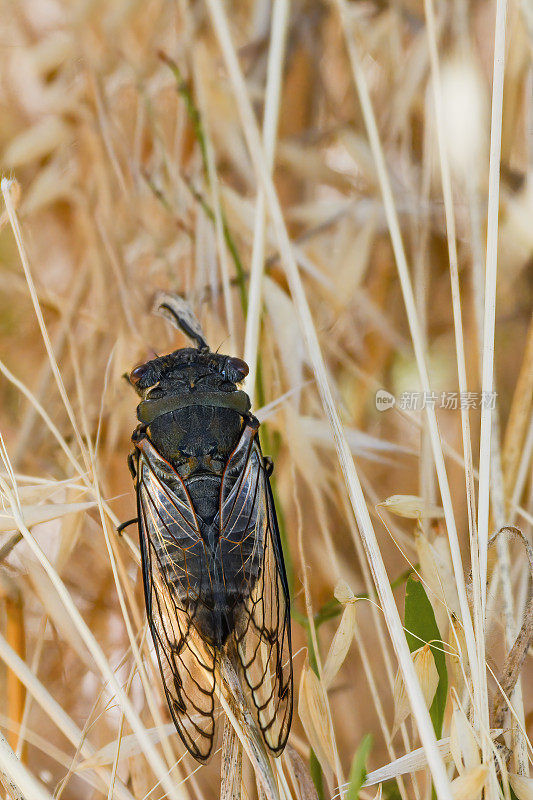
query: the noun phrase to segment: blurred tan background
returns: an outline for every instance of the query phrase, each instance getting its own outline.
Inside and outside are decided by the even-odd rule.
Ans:
[[[12,232],[4,213],[0,235],[0,359],[46,410],[87,475],[96,474],[102,494],[119,521],[134,516],[134,497],[126,461],[135,420],[135,397],[121,376],[142,360],[186,343],[149,311],[158,288],[187,294],[213,346],[242,357],[257,187],[236,104],[207,11],[202,2],[5,0],[0,5],[0,155],[2,174],[19,182],[13,193],[39,303],[77,424],[76,434],[52,374]],[[302,280],[392,582],[409,567],[374,511],[374,504],[393,494],[423,494],[437,498],[422,412],[398,409],[400,393],[420,391],[409,330],[377,178],[335,4],[297,1],[290,4],[274,175],[288,228],[296,247]],[[417,0],[348,2],[351,31],[359,49],[384,148],[436,393],[458,391],[446,236],[424,8]],[[276,489],[294,577],[294,608],[304,614],[298,511],[314,611],[330,600],[340,576],[358,593],[367,591],[339,470],[271,228],[267,226],[260,342],[261,382],[255,408],[292,393],[267,414],[267,442],[275,459]],[[502,148],[495,374],[507,501],[512,496],[531,412],[532,339],[533,253],[531,13],[525,3],[509,3]],[[469,389],[480,392],[480,331],[485,254],[494,8],[489,2],[436,3],[445,134],[452,177]],[[20,542],[1,563],[0,631],[97,750],[116,738],[122,714],[26,544]],[[123,684],[128,682],[132,660],[97,507],[56,518],[32,528]],[[20,478],[25,504],[74,503],[93,499],[34,406],[5,375],[0,380],[0,428],[13,468]],[[372,768],[389,760],[357,642],[363,643],[390,727],[394,713],[376,622],[368,603],[359,604],[357,638],[329,693],[337,743],[345,774],[362,734],[373,732]],[[52,792],[68,775],[60,795],[66,800],[103,796],[75,773],[83,758],[34,699],[26,701],[18,680],[2,665],[0,726],[15,748],[22,722],[26,764]],[[265,0],[225,3],[248,91],[261,125],[266,78],[271,4]],[[466,567],[468,542],[459,410],[438,409],[438,415]],[[136,798],[162,796],[146,760],[138,755],[121,759],[118,773]],[[144,614],[139,572],[125,541],[117,541],[108,520],[123,583],[129,585],[136,632]],[[210,764],[183,786],[190,796],[217,797],[217,764]],[[413,521],[387,517],[390,531],[412,563],[417,561]],[[214,186],[204,172],[200,143],[186,105],[194,101],[219,181]],[[504,448],[519,378],[522,420],[519,457]],[[503,621],[496,612],[488,637],[488,659],[496,669],[503,656]],[[242,272],[209,215],[220,204]],[[147,728],[153,725],[137,676],[128,691]],[[296,683],[306,656],[304,629],[294,620]],[[397,398],[395,410],[377,411],[374,392],[383,387]],[[530,469],[515,500],[532,514]],[[338,621],[332,619],[318,629],[323,659]],[[85,462],[79,445],[88,433],[96,452],[96,469]],[[295,710],[294,739],[305,759],[305,736]],[[479,445],[479,410],[471,414],[475,464]],[[524,679],[526,722],[531,733],[531,682]],[[159,56],[162,51],[177,63],[183,82]],[[230,304],[224,298],[222,261],[226,264]],[[523,552],[513,543],[511,555],[518,564]],[[432,542],[443,531],[425,526]],[[395,594],[403,609],[403,583]],[[185,759],[185,775],[196,766]],[[398,756],[406,743],[396,738]]]

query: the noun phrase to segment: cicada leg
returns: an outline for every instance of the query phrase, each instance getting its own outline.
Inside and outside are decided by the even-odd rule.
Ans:
[[[134,453],[130,453],[127,458],[128,467],[132,476],[133,480],[135,480],[137,475],[137,473],[135,463],[135,458]]]
[[[121,535],[124,529],[132,524],[137,523],[138,523],[138,519],[137,517],[128,520],[124,522],[117,526],[117,531],[118,535]]]

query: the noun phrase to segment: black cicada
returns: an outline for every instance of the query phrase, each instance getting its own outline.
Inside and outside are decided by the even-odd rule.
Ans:
[[[249,396],[237,387],[249,371],[244,360],[211,352],[195,319],[189,316],[182,300],[167,297],[159,309],[194,340],[198,347],[180,349],[135,367],[128,379],[142,399],[137,408],[139,423],[132,436],[134,449],[129,462],[135,482],[146,609],[172,719],[187,750],[201,763],[210,757],[215,739],[217,701],[215,689],[222,653],[231,651],[233,660],[240,664],[244,690],[268,748],[277,756],[285,746],[291,724],[293,686],[288,584],[270,482],[271,462],[263,457],[258,436],[259,421],[251,414]]]

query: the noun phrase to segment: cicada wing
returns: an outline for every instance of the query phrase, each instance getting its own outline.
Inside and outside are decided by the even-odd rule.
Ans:
[[[257,721],[265,742],[274,755],[281,754],[288,736],[292,717],[293,689],[289,593],[277,520],[271,491],[255,429],[250,427],[244,433],[233,460],[241,459],[241,470],[235,483],[231,480],[232,465],[230,460],[223,482],[220,519],[222,560],[225,565],[233,558],[232,573],[242,580],[240,594],[244,601],[240,607],[233,635],[238,658],[242,667],[250,701],[255,709]],[[238,569],[234,567],[238,553],[240,560]]]
[[[199,761],[206,761],[212,753],[215,740],[217,708],[215,690],[217,655],[212,646],[201,637],[197,623],[199,615],[206,612],[202,604],[210,578],[211,567],[199,529],[194,510],[186,489],[179,476],[145,438],[138,444],[137,495],[142,566],[146,608],[169,709],[176,728],[187,750]]]

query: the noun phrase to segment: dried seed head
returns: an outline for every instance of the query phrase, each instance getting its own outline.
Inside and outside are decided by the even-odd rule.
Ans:
[[[436,667],[434,657],[429,644],[428,643],[413,654],[413,661],[415,669],[424,697],[426,704],[429,709],[433,701],[439,680],[439,676]]]
[[[453,703],[454,709],[452,715],[450,734],[450,748],[457,770],[460,775],[465,774],[479,766],[481,762],[479,748],[472,728],[463,710],[454,698]]]
[[[459,691],[463,687],[465,676],[464,669],[468,678],[468,661],[465,657],[466,651],[466,641],[463,628],[456,615],[452,615],[452,622],[450,629],[448,640],[450,655],[451,672],[453,676],[455,688]]]
[[[401,672],[398,668],[395,678],[393,690],[394,716],[392,735],[394,737],[396,733],[409,714],[410,712],[410,705]]]
[[[445,516],[441,507],[425,502],[423,498],[415,495],[393,495],[377,505],[387,508],[386,509],[398,516],[410,519],[439,518]]]
[[[508,777],[509,783],[518,800],[533,800],[533,778],[515,774],[510,774]]]
[[[331,644],[326,660],[323,672],[323,681],[326,688],[331,685],[347,655],[356,630],[356,606],[353,602],[349,602],[345,608],[338,627]]]
[[[341,579],[336,585],[334,591],[334,595],[338,602],[344,605],[351,603],[355,603],[357,600],[357,598],[347,582]]]
[[[308,740],[319,761],[326,776],[330,776],[335,769],[334,752],[328,721],[327,701],[323,687],[316,675],[307,663],[302,670],[299,691],[299,697],[298,712]]]
[[[413,653],[412,657],[415,670],[427,707],[430,708],[439,682],[439,676],[430,646],[427,644]],[[395,680],[393,694],[395,713],[393,728],[393,736],[411,711],[409,701],[401,673],[398,669]]]
[[[453,798],[455,800],[477,800],[485,784],[488,772],[487,766],[480,766],[466,772],[453,780],[451,785]]]

